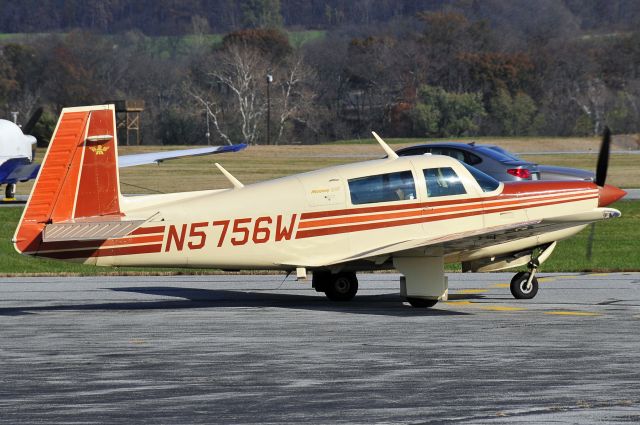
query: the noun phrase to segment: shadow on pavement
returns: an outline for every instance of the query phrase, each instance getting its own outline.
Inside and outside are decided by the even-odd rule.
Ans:
[[[72,310],[76,311],[159,310],[208,308],[233,308],[242,307],[265,308],[269,307],[301,310],[324,311],[342,313],[408,317],[415,316],[432,316],[469,315],[469,313],[438,309],[437,305],[432,308],[414,308],[402,303],[399,294],[361,295],[348,302],[332,302],[324,297],[304,295],[243,291],[151,286],[149,287],[107,288],[112,291],[181,298],[176,300],[124,301],[109,301],[101,303],[74,303],[0,308],[0,315],[9,316],[46,312]],[[468,298],[477,298],[479,295],[464,295]]]

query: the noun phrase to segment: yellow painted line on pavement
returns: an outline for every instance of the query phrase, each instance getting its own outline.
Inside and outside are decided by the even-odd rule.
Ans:
[[[579,275],[570,275],[566,276],[557,276],[554,278],[561,279],[573,279],[578,278],[581,276]]]
[[[547,277],[543,278],[539,278],[538,281],[540,283],[550,282],[555,280],[555,278],[553,277]]]
[[[499,284],[494,284],[489,287],[496,288],[509,288],[510,286],[510,284],[508,283],[497,283]]]
[[[482,310],[491,311],[518,311],[527,310],[524,308],[507,306],[503,306],[497,305],[480,303],[468,301],[447,301],[446,303],[454,307],[457,306],[471,307],[478,308]]]
[[[473,304],[469,301],[446,301],[447,304],[454,305],[468,305]]]
[[[574,311],[546,311],[548,312],[544,312],[544,314],[553,315],[574,316],[601,316],[601,314],[599,313],[586,312]]]
[[[610,273],[591,273],[593,274],[588,274],[588,276],[601,277],[608,276],[612,274]]]
[[[515,307],[506,306],[488,305],[478,305],[478,307],[484,310],[491,311],[521,311],[526,310],[525,308]]]
[[[459,294],[478,294],[486,292],[486,290],[484,289],[465,289],[461,290],[458,290],[454,293]]]

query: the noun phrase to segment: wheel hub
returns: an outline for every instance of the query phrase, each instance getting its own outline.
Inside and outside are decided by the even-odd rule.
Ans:
[[[343,294],[348,292],[350,288],[350,283],[348,279],[344,278],[340,278],[335,281],[335,290]]]

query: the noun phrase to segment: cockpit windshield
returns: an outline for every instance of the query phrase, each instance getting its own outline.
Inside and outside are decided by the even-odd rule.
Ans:
[[[483,192],[491,192],[495,190],[500,186],[500,182],[492,177],[488,175],[474,167],[462,162],[461,164],[469,171],[476,180],[480,186]]]

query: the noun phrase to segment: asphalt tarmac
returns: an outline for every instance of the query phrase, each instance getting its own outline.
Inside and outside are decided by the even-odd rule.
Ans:
[[[332,303],[311,289],[309,282],[297,282],[280,275],[176,276],[172,277],[0,278],[0,423],[161,423],[459,423],[470,424],[555,423],[639,423],[640,415],[640,273],[613,274],[541,274],[540,292],[534,300],[513,300],[507,286],[512,274],[450,274],[451,300],[432,309],[413,309],[399,300],[397,274],[360,274],[360,291],[354,302]]]

